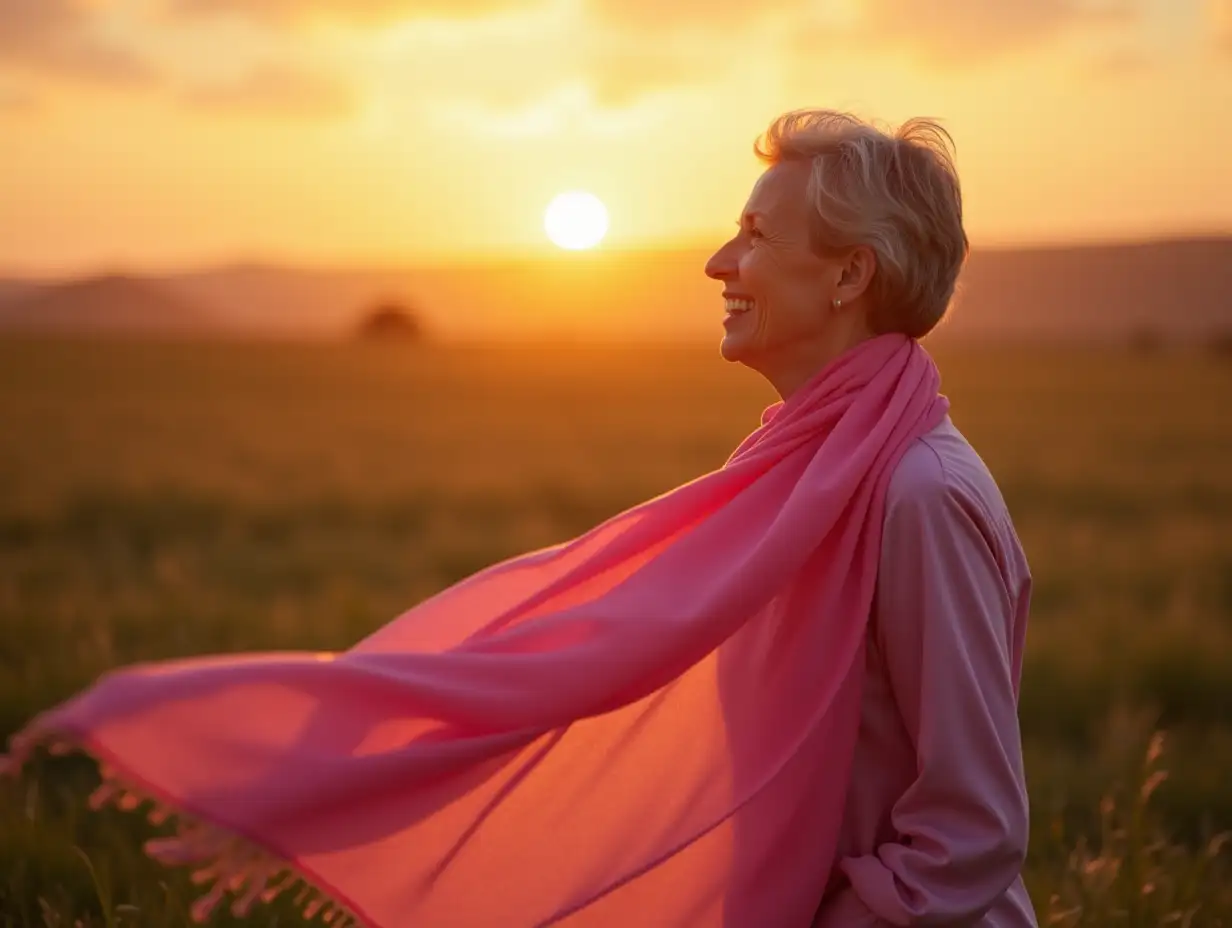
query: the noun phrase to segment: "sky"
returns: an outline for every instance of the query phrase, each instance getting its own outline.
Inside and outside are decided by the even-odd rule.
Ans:
[[[542,212],[555,193],[580,187],[599,195],[610,212],[609,249],[716,245],[726,238],[761,167],[751,145],[776,114],[807,105],[848,110],[892,126],[912,116],[938,117],[955,138],[969,234],[975,247],[1232,232],[1232,0],[204,0],[0,0],[0,269],[50,274],[113,267],[176,270],[241,261],[370,266],[549,252]]]

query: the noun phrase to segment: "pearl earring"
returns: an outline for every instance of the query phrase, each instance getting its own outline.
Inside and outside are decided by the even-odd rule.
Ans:
[[[833,305],[836,310],[842,308],[842,302],[841,298],[834,298]]]

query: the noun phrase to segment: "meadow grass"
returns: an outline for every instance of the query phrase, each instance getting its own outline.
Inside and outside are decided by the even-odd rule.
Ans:
[[[712,349],[461,346],[406,350],[390,346],[97,343],[0,341],[0,738],[111,667],[136,660],[245,649],[342,649],[431,593],[498,559],[578,534],[610,514],[719,466],[773,396],[752,373],[725,365]],[[1032,801],[1032,844],[1027,876],[1042,921],[1063,925],[1232,925],[1232,865],[1218,835],[1232,827],[1232,435],[1225,397],[1232,396],[1232,363],[1196,353],[1137,355],[1095,348],[980,348],[936,348],[954,419],[989,463],[1005,493],[1037,578],[1020,708]],[[0,786],[0,926],[187,925],[188,879],[146,861],[138,849],[148,826],[123,813],[82,811],[95,770],[80,758],[40,760],[40,776]],[[286,904],[261,915],[257,923],[293,926],[301,923]]]

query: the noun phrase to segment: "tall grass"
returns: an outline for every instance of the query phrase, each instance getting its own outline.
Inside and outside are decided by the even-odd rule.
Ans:
[[[719,465],[772,397],[754,376],[721,363],[712,351],[464,348],[404,352],[346,346],[163,345],[0,341],[0,738],[117,663],[179,655],[267,648],[342,649],[423,597],[497,559],[574,535],[616,511]],[[938,351],[955,420],[989,462],[1009,501],[1037,580],[1020,709],[1032,803],[1032,846],[1026,875],[1042,921],[1062,925],[1232,925],[1232,871],[1218,835],[1232,827],[1232,442],[1223,397],[1232,396],[1232,367],[1208,356],[1043,349]],[[44,758],[40,777],[0,786],[0,926],[186,925],[187,878],[152,865],[138,850],[148,827],[128,815],[81,811],[96,774],[87,762]],[[259,924],[298,925],[289,907],[275,907]]]

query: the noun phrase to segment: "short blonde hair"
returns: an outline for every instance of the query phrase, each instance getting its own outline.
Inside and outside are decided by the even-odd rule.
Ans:
[[[876,333],[899,332],[915,338],[923,337],[942,320],[954,295],[958,276],[970,248],[962,223],[962,202],[951,137],[936,121],[919,118],[904,123],[897,131],[887,132],[852,115],[825,109],[802,109],[779,116],[753,146],[757,157],[770,164],[786,161],[811,161],[808,195],[812,205],[813,245],[821,254],[863,243],[874,250],[878,266],[870,285],[872,327]]]

